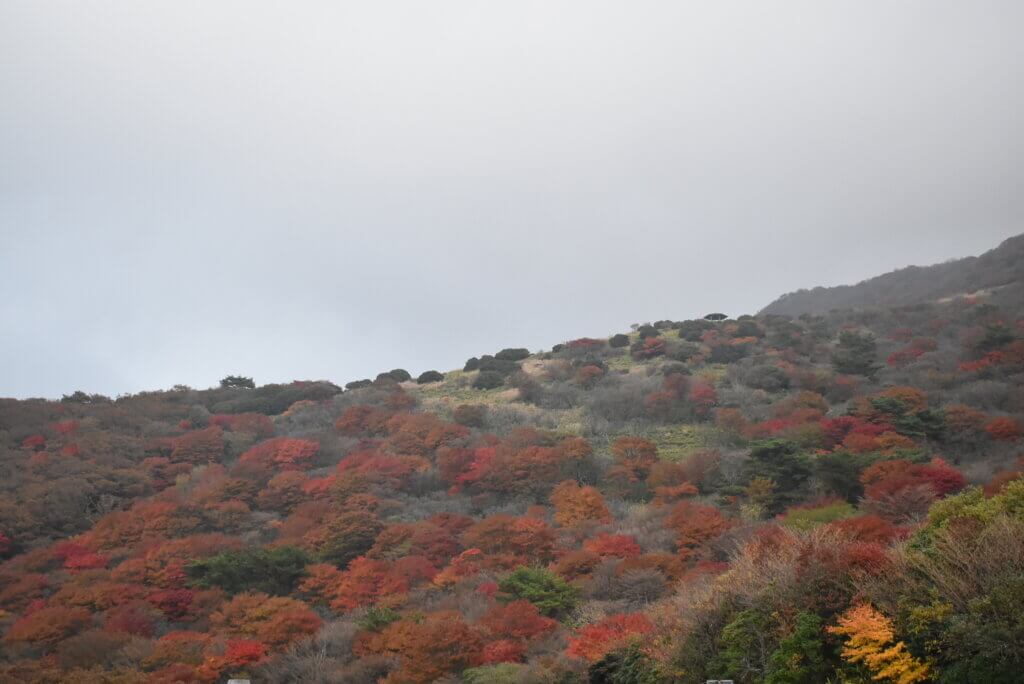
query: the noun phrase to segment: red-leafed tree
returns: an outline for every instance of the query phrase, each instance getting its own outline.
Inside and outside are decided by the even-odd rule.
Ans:
[[[319,447],[319,443],[311,440],[283,437],[278,437],[259,443],[242,454],[239,460],[238,467],[241,472],[253,471],[258,472],[286,470],[300,470],[308,468]]]
[[[603,533],[584,542],[584,549],[601,557],[627,558],[639,556],[642,551],[634,536],[628,535]]]
[[[504,604],[496,604],[480,619],[479,624],[486,628],[490,634],[499,639],[514,640],[529,640],[541,634],[551,631],[557,627],[557,621],[543,616],[532,602],[519,600]]]
[[[575,637],[570,637],[567,651],[568,655],[592,662],[598,661],[608,653],[624,646],[634,639],[638,639],[654,630],[654,624],[643,614],[621,614],[611,616],[599,622],[582,628]]]
[[[985,426],[985,430],[993,439],[1001,441],[1014,441],[1020,439],[1022,433],[1020,425],[1014,419],[1007,417],[998,417],[988,422]]]
[[[3,638],[7,642],[25,642],[50,646],[81,630],[91,623],[91,615],[87,610],[80,608],[69,608],[57,606],[39,608],[24,615],[12,624]]]
[[[690,501],[682,501],[675,506],[668,518],[667,525],[677,533],[677,545],[681,553],[687,555],[695,549],[725,532],[730,526],[729,521],[720,510],[714,507],[695,503]]]

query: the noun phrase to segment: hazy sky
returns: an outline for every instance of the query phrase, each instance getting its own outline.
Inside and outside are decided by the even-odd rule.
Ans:
[[[341,383],[400,366],[413,372],[460,367],[466,358],[510,346],[544,348],[573,337],[606,335],[645,320],[753,312],[787,290],[851,282],[910,263],[925,264],[983,251],[1024,229],[1023,3],[990,1],[584,2],[183,2],[0,1],[0,396],[59,396],[77,389],[112,394],[184,384],[207,388],[227,373],[253,375],[258,383],[323,378]]]

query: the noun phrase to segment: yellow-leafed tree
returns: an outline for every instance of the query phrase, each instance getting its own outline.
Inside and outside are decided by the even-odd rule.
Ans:
[[[899,684],[912,684],[929,680],[929,667],[915,658],[907,649],[903,641],[896,641],[891,621],[869,604],[865,603],[849,608],[839,619],[837,626],[827,628],[829,632],[845,637],[846,642],[841,653],[846,661],[865,665],[871,673],[874,680]]]

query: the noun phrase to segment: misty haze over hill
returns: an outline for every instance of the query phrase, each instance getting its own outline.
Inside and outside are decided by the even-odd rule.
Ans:
[[[822,314],[834,309],[903,306],[946,298],[974,294],[999,300],[1024,296],[1024,234],[1006,240],[997,247],[977,257],[972,256],[926,267],[910,266],[851,285],[805,289],[785,294],[764,308],[761,314],[779,314],[795,316],[802,314]]]

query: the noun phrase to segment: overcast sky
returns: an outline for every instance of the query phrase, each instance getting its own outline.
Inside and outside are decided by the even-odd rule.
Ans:
[[[754,312],[781,293],[801,287],[848,283],[898,267],[979,253],[1024,230],[1023,3],[985,1],[581,2],[137,2],[4,0],[0,10],[0,396],[59,396],[77,389],[114,395],[182,383],[207,388],[229,372],[253,375],[258,383],[322,378],[341,383],[400,366],[413,372],[460,367],[467,357],[514,345],[540,349],[574,337],[607,335],[646,320]]]

